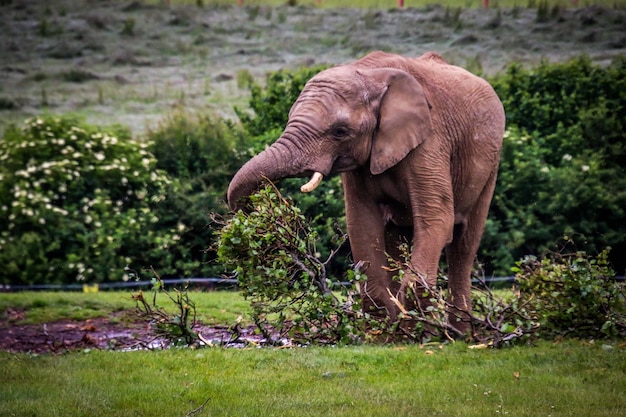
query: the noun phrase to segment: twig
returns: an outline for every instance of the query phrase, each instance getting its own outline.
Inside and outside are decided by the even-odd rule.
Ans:
[[[186,413],[184,417],[191,417],[196,415],[202,411],[210,399],[210,397],[207,397],[205,401],[197,408],[192,410],[187,413]]]

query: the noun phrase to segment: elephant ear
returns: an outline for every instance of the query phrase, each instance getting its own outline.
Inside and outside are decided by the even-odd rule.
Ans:
[[[371,153],[370,169],[373,175],[377,175],[392,167],[399,162],[431,135],[432,131],[430,108],[422,87],[414,77],[405,71],[391,68],[363,70],[363,75],[369,79],[378,91],[378,111],[379,123],[378,128],[374,135]]]

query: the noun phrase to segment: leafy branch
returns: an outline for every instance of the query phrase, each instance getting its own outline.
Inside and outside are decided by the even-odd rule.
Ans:
[[[167,339],[175,345],[179,345],[190,346],[198,342],[200,338],[199,334],[193,330],[196,325],[196,308],[195,304],[189,297],[187,285],[181,290],[175,288],[173,294],[165,288],[164,284],[158,273],[151,266],[151,270],[154,276],[152,279],[153,289],[152,301],[150,303],[145,297],[143,291],[140,290],[138,294],[133,294],[132,298],[136,303],[136,309],[140,316],[147,319],[153,324],[156,334]],[[164,294],[174,305],[177,311],[174,313],[167,312],[164,308],[157,305],[157,294]]]
[[[360,338],[351,319],[360,313],[352,289],[342,288],[338,290],[327,274],[327,267],[347,238],[343,233],[338,239],[338,248],[332,250],[326,260],[320,260],[316,246],[318,237],[297,207],[284,198],[273,184],[269,183],[255,195],[251,196],[252,211],[248,213],[239,210],[229,221],[214,215],[214,220],[223,225],[217,244],[218,259],[234,271],[243,295],[251,303],[253,320],[269,344],[279,344],[284,337],[300,342],[335,343],[349,343]]]

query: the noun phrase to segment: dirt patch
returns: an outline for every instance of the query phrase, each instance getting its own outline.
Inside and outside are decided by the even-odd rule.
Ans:
[[[71,351],[89,349],[117,350],[158,349],[168,348],[171,344],[167,339],[158,336],[152,323],[141,320],[131,311],[117,312],[108,317],[90,319],[82,321],[69,320],[33,325],[15,323],[24,318],[24,310],[8,309],[4,315],[6,319],[0,327],[0,351],[30,353],[60,353]],[[254,327],[240,327],[236,333],[226,326],[210,326],[200,323],[193,329],[202,335],[203,339],[211,345],[231,347],[240,347],[263,344],[263,338],[254,333]]]
[[[8,123],[43,112],[80,114],[95,124],[120,123],[139,133],[156,124],[171,110],[179,107],[202,112],[210,111],[224,117],[234,117],[233,105],[245,106],[248,91],[236,81],[240,72],[248,72],[260,81],[268,71],[320,63],[333,64],[351,61],[377,49],[415,57],[431,49],[442,53],[448,61],[487,74],[497,73],[513,61],[532,66],[543,59],[562,61],[580,54],[587,54],[596,62],[605,63],[626,52],[626,11],[595,7],[582,9],[564,9],[537,20],[537,9],[467,9],[459,11],[438,6],[387,10],[339,9],[320,9],[312,7],[283,7],[233,6],[213,7],[146,5],[139,1],[87,0],[20,0],[0,4],[0,130]]]

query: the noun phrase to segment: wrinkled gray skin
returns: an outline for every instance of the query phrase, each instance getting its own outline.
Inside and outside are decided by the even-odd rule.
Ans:
[[[470,271],[479,245],[495,184],[505,121],[502,104],[489,84],[461,68],[447,64],[438,54],[428,53],[418,58],[408,58],[375,51],[356,62],[324,70],[309,81],[290,111],[288,123],[282,135],[273,145],[250,160],[236,174],[229,186],[228,199],[231,208],[241,207],[245,197],[256,191],[264,176],[273,181],[288,177],[300,177],[320,173],[325,177],[341,173],[344,190],[347,224],[353,260],[369,263],[367,283],[361,287],[364,309],[387,315],[394,321],[400,311],[389,293],[403,301],[407,285],[435,285],[441,252],[445,248],[449,269],[450,301],[458,311],[470,313]],[[392,281],[392,273],[384,269],[388,264],[385,252],[397,258],[400,242],[412,242],[413,248],[410,260],[414,273],[406,273],[402,284]],[[457,322],[455,326],[462,331],[468,331],[467,323]],[[302,191],[312,191],[317,181],[304,185]]]

